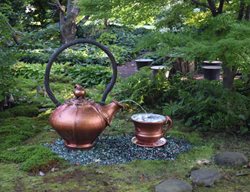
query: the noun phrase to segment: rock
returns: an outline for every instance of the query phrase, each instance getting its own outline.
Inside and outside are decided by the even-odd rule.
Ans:
[[[45,112],[49,109],[47,108],[41,108],[37,111],[41,112]]]
[[[155,187],[155,192],[192,192],[192,190],[193,190],[191,185],[183,181],[176,179],[168,179],[161,183],[156,186]]]
[[[246,165],[248,161],[247,157],[243,154],[238,152],[223,152],[221,153],[220,153],[216,155],[215,154],[214,160],[217,165],[234,166],[239,166]]]
[[[202,185],[208,187],[209,187],[213,186],[215,182],[219,180],[221,177],[221,175],[217,170],[213,169],[202,168],[198,170],[196,170],[191,172],[191,176],[190,177],[193,183],[197,185]]]
[[[197,160],[197,164],[200,165],[207,165],[211,163],[211,161],[207,159],[200,159],[202,160]]]
[[[41,171],[39,171],[39,175],[41,176],[45,176],[45,173]]]

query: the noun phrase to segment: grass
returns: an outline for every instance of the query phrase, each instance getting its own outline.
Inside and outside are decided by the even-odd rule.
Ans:
[[[196,132],[189,132],[185,130],[183,124],[175,120],[174,127],[168,134],[173,137],[185,139],[192,143],[193,147],[190,151],[179,155],[175,161],[149,161],[137,160],[126,164],[103,166],[98,166],[94,164],[86,166],[69,165],[43,146],[44,143],[52,143],[58,136],[48,123],[48,118],[53,105],[45,102],[49,99],[42,96],[36,97],[35,88],[32,83],[26,80],[21,87],[22,91],[27,91],[28,95],[21,95],[26,98],[24,104],[17,106],[0,113],[0,176],[0,192],[5,191],[16,191],[35,192],[48,191],[57,192],[61,191],[116,192],[150,192],[154,191],[154,186],[166,179],[171,178],[176,178],[181,179],[190,183],[189,175],[191,171],[200,167],[212,167],[218,169],[223,175],[223,179],[212,188],[198,187],[194,187],[194,192],[248,192],[250,187],[250,173],[242,176],[236,176],[237,172],[249,173],[249,168],[218,167],[212,163],[205,165],[199,165],[198,160],[206,159],[211,161],[214,154],[220,151],[229,150],[243,152],[250,158],[250,142],[249,138],[223,134],[212,134],[202,135]],[[110,135],[121,135],[135,132],[130,117],[131,113],[124,111],[117,114],[113,121],[111,126],[106,128],[103,134]],[[64,93],[65,97],[67,92],[58,85],[54,87],[57,94]],[[46,110],[38,113],[38,109],[46,107]],[[46,176],[39,176],[39,171],[43,171]],[[41,102],[37,102],[39,97],[41,97]]]

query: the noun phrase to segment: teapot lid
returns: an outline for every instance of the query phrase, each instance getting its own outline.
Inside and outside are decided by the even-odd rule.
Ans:
[[[89,99],[85,98],[86,92],[84,88],[81,85],[77,84],[76,84],[74,88],[74,91],[73,92],[75,96],[75,98],[70,99],[65,102],[65,104],[72,105],[72,104],[79,105],[84,105],[88,104],[93,105],[96,103],[94,101]]]
[[[78,84],[76,84],[74,88],[74,91],[73,92],[75,96],[77,99],[80,98],[84,98],[86,94],[86,92],[82,86]]]

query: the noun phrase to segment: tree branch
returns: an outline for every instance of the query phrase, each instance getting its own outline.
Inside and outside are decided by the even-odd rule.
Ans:
[[[217,14],[216,4],[215,6],[215,1],[213,0],[207,0],[210,11],[211,9],[212,14],[214,17],[217,16],[218,12]]]
[[[67,15],[69,15],[70,11],[71,13],[72,5],[72,1],[71,0],[67,0],[67,8],[66,12],[67,10]]]
[[[58,1],[60,0],[55,0],[56,2],[57,7],[60,11],[61,12],[65,15],[66,13],[65,7],[61,5],[62,4]]]
[[[250,19],[250,6],[249,4],[246,8],[245,13],[245,20],[249,21]]]
[[[84,25],[88,20],[90,17],[88,14],[87,16],[83,16],[85,17],[81,19],[78,24],[80,25]]]
[[[244,0],[240,0],[240,5],[238,15],[238,20],[242,20],[243,19],[245,6]]]
[[[14,41],[18,46],[19,43],[19,39],[22,34],[20,31],[16,31],[10,24],[7,20],[4,20],[8,28],[12,35],[12,37]]]
[[[225,1],[226,0],[220,0],[220,2],[217,13],[220,14],[223,12],[223,8]]]
[[[191,0],[193,4],[195,4],[199,6],[204,6],[202,7],[210,8],[208,5],[208,4],[201,2],[197,0]]]

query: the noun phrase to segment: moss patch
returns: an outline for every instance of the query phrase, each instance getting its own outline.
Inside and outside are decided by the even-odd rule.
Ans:
[[[24,146],[18,147],[4,151],[0,154],[0,162],[9,162],[20,163],[20,169],[24,171],[32,172],[36,172],[40,170],[47,171],[53,167],[53,166],[57,166],[61,160],[57,155],[51,152],[52,151],[47,148],[42,146],[36,145],[32,145],[34,146]]]
[[[0,168],[1,172],[0,177],[0,191],[12,191],[10,192],[19,191],[17,190],[16,189],[16,184],[17,180],[21,180],[25,175],[22,171],[18,171],[18,165],[14,164],[6,164],[0,163]]]
[[[17,118],[12,117],[14,118],[3,119],[5,120],[0,120],[1,121],[0,132],[0,139],[1,141],[0,146],[0,150],[4,150],[13,147],[20,145],[26,140],[34,136],[38,133],[42,131],[42,127],[44,126],[44,122],[37,121],[37,119],[28,117],[15,117]]]
[[[38,107],[34,105],[19,105],[12,108],[8,109],[2,112],[0,112],[0,118],[6,118],[19,116],[34,117],[38,115],[39,111]]]

